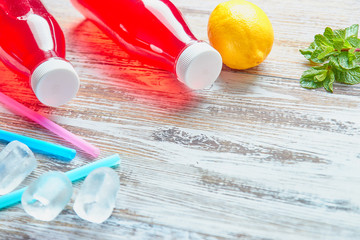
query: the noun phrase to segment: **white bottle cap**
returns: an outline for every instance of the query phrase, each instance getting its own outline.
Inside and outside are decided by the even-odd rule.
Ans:
[[[73,67],[70,63],[66,61],[61,59],[52,58],[40,64],[33,72],[31,76],[31,85],[34,92],[38,99],[44,104],[49,106],[56,107],[64,104],[70,100],[75,96],[78,91],[80,83],[78,76]]]
[[[222,67],[222,59],[220,54],[212,47],[208,44],[204,42],[197,42],[187,47],[180,55],[177,61],[175,71],[176,69],[176,74],[179,80],[192,89],[202,89],[210,86],[218,77],[221,71]]]

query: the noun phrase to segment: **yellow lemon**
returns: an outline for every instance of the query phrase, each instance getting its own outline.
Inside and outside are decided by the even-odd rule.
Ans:
[[[214,48],[218,50],[222,57],[224,64],[231,68],[240,70],[250,68],[258,65],[265,60],[272,48],[274,37],[272,25],[264,11],[254,4],[244,0],[231,0],[219,4],[210,15],[208,25],[208,35],[210,43]]]

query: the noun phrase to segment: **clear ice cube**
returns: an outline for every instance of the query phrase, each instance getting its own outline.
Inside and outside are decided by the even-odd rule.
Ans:
[[[111,215],[115,206],[116,196],[120,186],[119,178],[116,172],[112,169],[108,167],[101,167],[91,172],[86,178],[75,200],[73,208],[79,217],[88,221],[95,223],[101,223],[108,219]]]
[[[50,221],[57,217],[59,213],[63,210],[70,200],[73,192],[72,184],[68,177],[64,173],[52,171],[46,173],[42,175],[36,180],[28,186],[22,196],[21,202],[24,209],[28,214],[37,219],[45,221]]]
[[[16,188],[37,166],[37,162],[31,150],[24,144],[18,141],[12,141],[1,151],[0,156],[0,195],[6,194],[10,192]]]

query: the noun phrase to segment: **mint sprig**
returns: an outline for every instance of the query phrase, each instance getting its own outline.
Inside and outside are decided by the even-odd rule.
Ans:
[[[302,87],[311,89],[323,87],[329,92],[333,92],[333,83],[337,82],[351,85],[360,83],[360,39],[358,38],[359,24],[355,24],[345,29],[333,30],[328,27],[325,29],[324,33],[315,35],[314,40],[307,49],[300,50],[300,53],[307,59],[312,62],[317,64],[317,66],[311,67],[303,73],[300,79],[300,83]]]

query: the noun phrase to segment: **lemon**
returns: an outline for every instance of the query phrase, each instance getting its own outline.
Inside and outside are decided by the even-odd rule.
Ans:
[[[274,37],[272,25],[264,11],[254,4],[244,0],[231,0],[219,4],[212,12],[209,18],[208,25],[208,37],[211,45],[221,54],[224,64],[231,68],[241,70],[250,68],[258,65],[265,60],[272,48]]]

